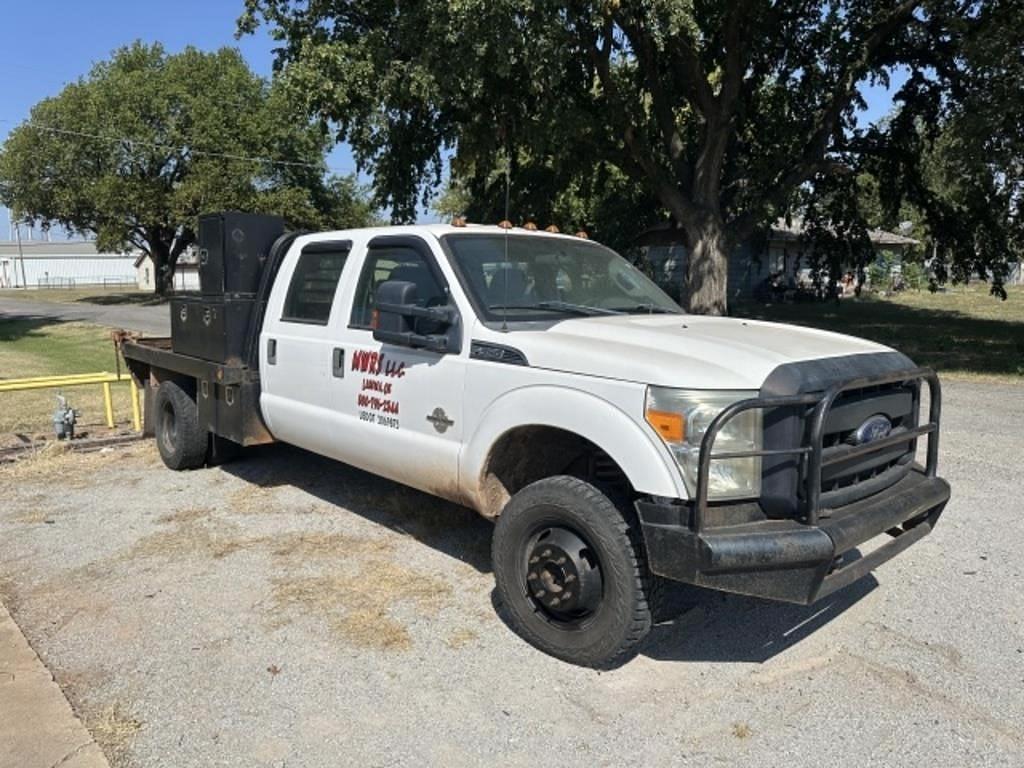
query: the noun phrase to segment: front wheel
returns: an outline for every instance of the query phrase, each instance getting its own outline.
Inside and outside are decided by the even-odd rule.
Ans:
[[[497,591],[513,629],[530,644],[551,655],[574,664],[602,668],[614,667],[631,657],[652,626],[648,597],[650,578],[635,527],[629,525],[630,510],[625,504],[617,504],[593,485],[575,477],[557,476],[538,481],[517,492],[507,505],[496,523],[492,553]]]

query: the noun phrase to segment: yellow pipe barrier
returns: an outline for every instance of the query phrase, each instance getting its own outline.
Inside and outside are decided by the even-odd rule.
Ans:
[[[125,381],[129,382],[132,408],[132,419],[133,427],[137,432],[142,430],[139,398],[141,393],[129,374],[114,374],[107,372],[59,375],[43,377],[33,377],[18,379],[0,379],[0,393],[48,388],[65,388],[77,386],[101,385],[103,389],[104,409],[107,427],[114,428],[114,423],[111,384]]]
[[[99,373],[71,374],[63,374],[35,377],[16,379],[0,379],[0,384],[18,383],[19,384],[28,384],[40,382],[49,382],[56,379],[73,380],[80,380],[113,375],[105,372]]]
[[[131,377],[127,374],[118,375],[105,372],[85,375],[63,375],[22,379],[0,379],[0,392],[11,391],[19,391],[33,389],[59,387],[65,387],[126,381]]]
[[[140,390],[132,377],[129,381],[132,412],[133,429],[138,432],[142,431],[140,408]]]
[[[108,428],[113,428],[114,425],[111,392],[110,383],[106,381],[102,383],[104,399],[104,405],[106,420]]]

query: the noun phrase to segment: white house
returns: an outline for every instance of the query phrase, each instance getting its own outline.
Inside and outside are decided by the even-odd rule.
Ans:
[[[198,263],[198,258],[194,247],[190,246],[179,257],[174,275],[173,286],[175,291],[190,291],[199,290]],[[141,252],[134,260],[135,277],[139,289],[150,291],[155,289],[155,272],[151,256],[147,253]]]
[[[51,241],[23,240],[20,244],[16,241],[0,241],[0,288],[23,287],[33,288],[94,286],[103,287],[134,286],[136,282],[134,269],[135,253],[98,252],[93,241]]]
[[[751,243],[741,243],[729,261],[727,277],[729,296],[733,298],[745,298],[753,295],[758,285],[774,272],[808,281],[810,271],[808,261],[812,247],[804,241],[804,229],[800,221],[795,221],[791,224],[780,218],[769,230],[766,237],[755,246]],[[677,299],[686,274],[687,254],[681,230],[667,222],[648,229],[635,240],[632,247],[649,265],[658,284]],[[868,234],[875,254],[892,253],[899,259],[905,251],[921,244],[915,239],[882,230],[871,230]]]

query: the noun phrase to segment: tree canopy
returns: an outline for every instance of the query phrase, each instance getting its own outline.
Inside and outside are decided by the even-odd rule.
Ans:
[[[989,67],[993,86],[1022,48],[1019,3],[1014,0],[734,0],[669,0],[574,2],[495,0],[416,0],[411,2],[247,0],[240,31],[266,22],[282,44],[277,57],[284,85],[304,99],[308,112],[332,124],[374,174],[378,203],[391,208],[395,220],[408,220],[442,180],[445,153],[453,150],[452,175],[475,203],[499,200],[493,173],[503,159],[510,163],[515,213],[546,218],[557,212],[566,192],[610,180],[635,185],[634,197],[654,202],[674,219],[689,250],[687,293],[691,311],[720,313],[726,310],[726,261],[733,246],[792,208],[801,190],[859,170],[864,157],[875,157],[891,201],[921,192],[922,158],[933,139],[929,129],[971,111],[966,96],[985,85],[981,70]],[[895,94],[902,118],[870,131],[856,124],[867,85],[887,85],[897,69],[908,77]],[[967,49],[990,29],[994,15],[1004,16],[998,52]],[[603,217],[589,228],[604,225],[605,210],[591,206],[578,215]]]
[[[374,208],[353,177],[326,177],[325,153],[331,142],[323,131],[298,115],[287,95],[252,73],[237,50],[226,48],[208,54],[192,48],[170,55],[159,45],[134,44],[119,50],[84,77],[33,107],[29,119],[13,130],[0,150],[0,199],[15,215],[95,235],[100,249],[140,248],[153,258],[159,292],[169,286],[178,257],[194,239],[198,214],[217,210],[234,209],[283,214],[293,225],[306,227],[359,226],[374,218]]]

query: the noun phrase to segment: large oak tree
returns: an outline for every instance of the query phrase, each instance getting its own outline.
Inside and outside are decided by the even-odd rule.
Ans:
[[[373,218],[374,210],[352,177],[325,177],[324,153],[331,143],[323,131],[298,115],[285,94],[252,73],[237,50],[226,48],[209,53],[190,48],[171,56],[159,45],[135,44],[116,51],[110,60],[95,65],[89,74],[33,107],[29,119],[13,130],[0,150],[0,199],[16,215],[96,236],[100,249],[138,248],[153,257],[158,293],[170,287],[178,257],[195,238],[196,220],[200,213],[225,209],[280,213],[298,227],[359,226]]]
[[[496,157],[510,159],[514,187],[518,162],[546,171],[555,190],[580,177],[580,168],[607,166],[638,183],[669,212],[690,248],[687,294],[692,311],[718,313],[726,310],[727,259],[731,248],[788,207],[795,192],[816,177],[841,171],[851,138],[866,141],[854,128],[865,85],[887,82],[897,66],[945,91],[956,76],[958,42],[983,11],[983,3],[949,0],[679,0],[568,2],[497,0],[413,0],[386,4],[373,0],[248,0],[241,31],[266,22],[283,45],[278,52],[284,82],[305,98],[309,111],[332,123],[374,173],[379,200],[400,220],[414,217],[417,204],[441,181],[445,148],[456,151],[452,172],[480,180],[493,172]],[[892,140],[892,135],[875,132],[871,150]]]

